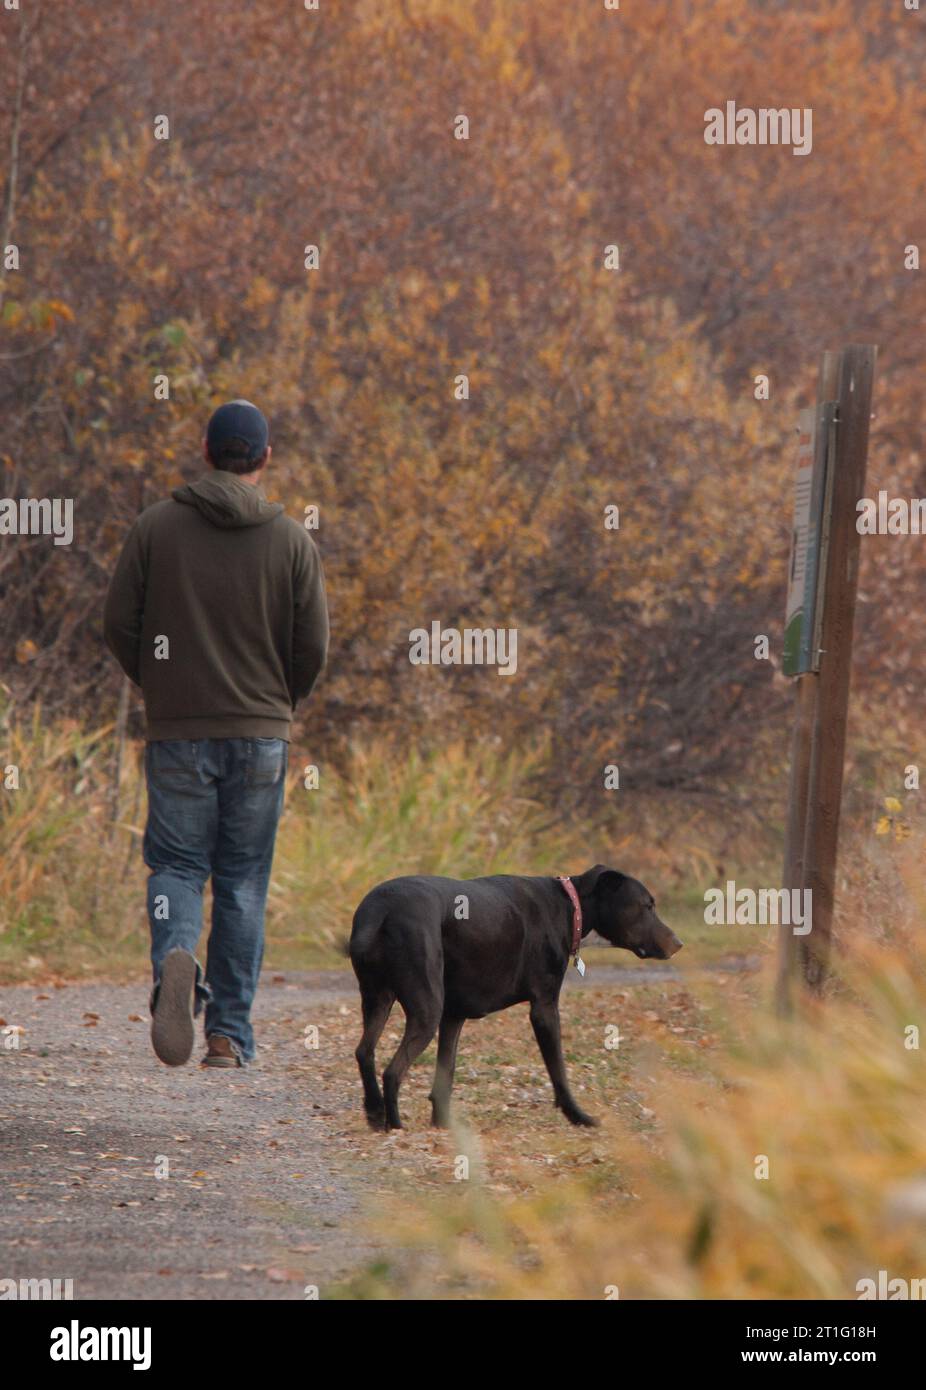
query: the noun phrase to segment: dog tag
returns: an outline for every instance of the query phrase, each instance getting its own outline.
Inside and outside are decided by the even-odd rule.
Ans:
[[[574,958],[573,962],[581,978],[584,977],[586,972],[586,967],[584,961],[577,954]]]

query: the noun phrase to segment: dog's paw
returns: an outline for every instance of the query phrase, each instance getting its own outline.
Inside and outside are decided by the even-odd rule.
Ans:
[[[600,1123],[598,1119],[577,1108],[573,1111],[566,1111],[565,1113],[568,1120],[574,1125],[582,1127],[598,1127]]]
[[[365,1115],[368,1126],[375,1131],[382,1131],[386,1129],[385,1109],[379,1110],[366,1110]]]

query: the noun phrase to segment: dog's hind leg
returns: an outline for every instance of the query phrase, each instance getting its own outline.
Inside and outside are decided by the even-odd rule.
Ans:
[[[454,1076],[458,1043],[464,1022],[463,1018],[451,1017],[445,1012],[441,1019],[439,1028],[437,1061],[430,1098],[432,1103],[432,1125],[444,1128],[449,1124],[449,1105]]]
[[[433,998],[411,1004],[399,999],[406,1013],[406,1028],[399,1047],[383,1073],[383,1086],[387,1129],[397,1129],[402,1127],[398,1106],[398,1092],[403,1079],[409,1068],[431,1042],[438,1027],[442,1006],[442,1000]]]
[[[363,1033],[355,1053],[364,1090],[364,1108],[368,1122],[372,1128],[383,1129],[385,1121],[385,1109],[383,1096],[377,1079],[375,1063],[375,1049],[395,1000],[395,995],[389,990],[372,991],[366,988],[361,995],[363,1021]]]

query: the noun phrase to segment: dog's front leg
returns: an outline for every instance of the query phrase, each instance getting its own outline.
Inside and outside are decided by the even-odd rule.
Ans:
[[[530,1008],[531,1023],[554,1089],[555,1103],[574,1125],[596,1126],[598,1121],[584,1112],[574,1099],[569,1088],[562,1051],[558,1001],[533,1001]]]
[[[439,1029],[437,1058],[434,1079],[430,1097],[432,1104],[432,1126],[446,1128],[449,1124],[449,1105],[455,1070],[457,1049],[460,1036],[465,1019],[449,1017],[445,1014],[441,1020]]]

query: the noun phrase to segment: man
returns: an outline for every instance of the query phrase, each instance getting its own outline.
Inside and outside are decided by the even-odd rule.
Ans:
[[[321,558],[307,531],[266,499],[259,483],[271,456],[267,421],[255,405],[238,399],[219,407],[210,418],[203,444],[207,473],[141,513],[129,532],[110,585],[104,608],[104,638],[125,672],[144,692],[148,813],[143,855],[150,872],[147,897],[152,946],[152,1041],[157,1057],[170,1066],[187,1062],[194,1044],[194,1016],[205,1006],[206,1066],[245,1066],[255,1055],[250,1013],[262,962],[265,905],[277,825],[282,805],[293,706],[310,692],[326,661],[328,618]],[[194,954],[202,926],[202,892],[211,873],[214,906],[204,975]]]

